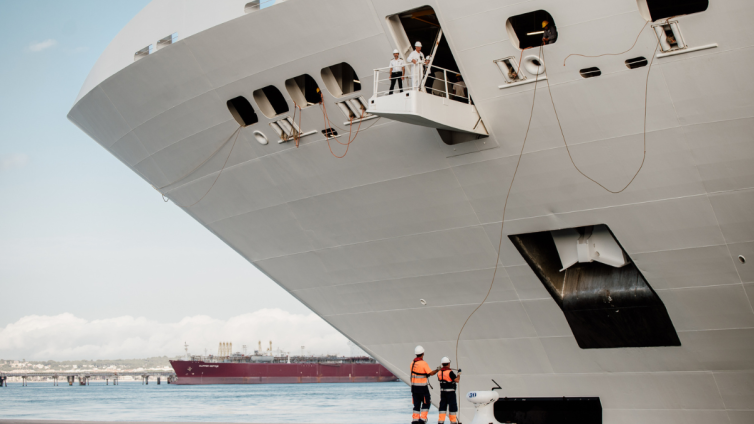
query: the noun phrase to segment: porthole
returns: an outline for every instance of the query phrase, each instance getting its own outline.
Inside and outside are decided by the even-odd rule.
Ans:
[[[633,69],[641,67],[647,66],[648,62],[646,58],[642,56],[634,58],[628,59],[624,62],[629,69]]]
[[[544,73],[545,67],[541,60],[538,56],[531,55],[524,58],[523,63],[526,70],[531,74],[536,75],[540,75]]]
[[[420,303],[424,306],[428,305],[427,304],[426,300],[424,299],[420,299]]]
[[[745,264],[746,263],[746,259],[745,258],[743,255],[739,255],[738,258],[738,259],[741,264]]]
[[[596,77],[601,75],[601,70],[597,67],[591,67],[589,68],[582,69],[581,68],[580,73],[583,78],[589,78]]]
[[[262,132],[258,131],[254,131],[254,137],[259,143],[263,145],[267,145],[268,144],[268,140],[267,138]]]

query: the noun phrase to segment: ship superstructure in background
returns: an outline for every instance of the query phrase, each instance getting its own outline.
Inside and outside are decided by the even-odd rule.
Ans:
[[[83,86],[68,118],[134,171],[405,382],[414,346],[424,345],[430,365],[446,355],[465,371],[460,391],[487,390],[500,383],[494,416],[500,422],[511,421],[529,405],[555,410],[568,403],[583,422],[627,423],[754,422],[754,213],[754,38],[745,35],[754,17],[754,2],[729,0],[543,0],[521,1],[397,0],[292,0],[259,10],[259,2],[155,0],[134,18],[104,51]],[[416,88],[390,94],[384,68],[397,48],[405,57],[416,40],[433,56]],[[456,358],[456,339],[463,322],[485,297],[495,270],[503,208],[514,171],[519,170],[509,199],[493,291],[461,335]],[[557,28],[557,40],[540,50],[544,19]],[[610,194],[580,174],[574,166],[616,192],[642,167],[632,184],[619,194]],[[461,401],[461,421],[470,421],[473,408]],[[456,90],[459,73],[467,90]]]

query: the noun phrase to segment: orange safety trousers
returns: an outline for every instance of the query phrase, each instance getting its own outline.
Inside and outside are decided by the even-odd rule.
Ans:
[[[431,402],[430,392],[428,386],[413,386],[412,389],[413,407],[412,422],[422,424],[427,422],[428,418],[428,414]]]
[[[438,423],[443,424],[445,421],[446,416],[446,412],[449,408],[449,418],[451,423],[456,423],[457,419],[456,415],[458,410],[456,396],[456,390],[450,391],[441,391],[440,396],[439,414]]]

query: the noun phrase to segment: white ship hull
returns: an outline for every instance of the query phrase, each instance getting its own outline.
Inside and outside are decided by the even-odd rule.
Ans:
[[[658,41],[648,28],[632,52],[599,58],[565,57],[572,53],[598,54],[628,49],[644,22],[634,0],[529,1],[377,0],[290,1],[244,16],[243,2],[158,0],[149,5],[119,34],[92,71],[68,118],[153,186],[162,188],[206,160],[238,127],[225,102],[271,84],[286,94],[284,80],[309,73],[322,89],[331,120],[342,128],[344,119],[320,75],[320,69],[342,62],[350,64],[361,79],[363,98],[372,96],[372,70],[386,66],[394,45],[385,17],[428,4],[434,8],[489,137],[454,145],[445,145],[435,129],[386,120],[366,121],[346,157],[337,160],[326,146],[322,113],[316,105],[302,110],[301,129],[317,131],[299,143],[277,143],[277,136],[257,106],[258,123],[242,129],[225,168],[209,192],[233,144],[227,142],[214,157],[185,179],[160,191],[263,272],[405,381],[416,344],[424,345],[430,365],[447,355],[464,369],[461,390],[488,390],[496,380],[506,397],[600,397],[605,423],[754,423],[754,263],[740,263],[738,255],[754,259],[754,47],[747,30],[754,15],[752,2],[713,0],[705,12],[679,18],[687,45],[717,47],[654,59],[648,85],[646,162],[633,184],[622,194],[609,194],[579,174],[569,160],[545,86],[539,85],[530,133],[507,207],[499,268],[490,297],[466,326],[455,358],[456,337],[465,320],[486,296],[495,266],[503,206],[527,126],[535,84],[499,88],[505,81],[492,60],[521,54],[511,43],[504,25],[508,17],[544,8],[557,20],[560,40],[546,47],[547,77],[574,160],[586,173],[614,190],[629,182],[642,161],[645,69],[628,69],[623,61],[640,55],[650,59]],[[664,304],[682,345],[678,347],[581,349],[562,311],[507,236],[606,223]],[[181,36],[177,42],[133,63],[134,52],[175,31]],[[578,70],[595,66],[603,71],[599,78],[582,79]],[[462,420],[470,421],[474,409],[462,400]],[[271,143],[258,144],[253,131],[262,131]],[[330,141],[338,155],[345,147]]]

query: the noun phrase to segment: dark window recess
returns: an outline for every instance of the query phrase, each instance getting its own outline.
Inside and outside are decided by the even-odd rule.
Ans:
[[[315,80],[309,74],[305,74],[285,81],[285,85],[288,93],[296,104],[301,108],[305,108],[312,105],[321,103],[322,99],[319,88]]]
[[[455,73],[460,73],[460,71],[445,35],[441,37],[439,45],[433,48],[441,27],[439,19],[432,7],[426,6],[401,13],[389,18],[389,23],[394,34],[403,34],[396,38],[396,44],[401,45],[401,39],[405,40],[407,48],[403,53],[405,60],[413,49],[416,42],[422,42],[422,52],[427,57],[434,55],[433,66],[448,69],[454,73],[448,72],[450,83],[456,83]],[[428,90],[432,88],[434,81],[431,75],[427,80],[425,86]],[[406,68],[407,74],[410,69]]]
[[[242,96],[240,96],[227,101],[227,106],[231,114],[238,123],[242,126],[248,126],[258,122],[258,118],[253,108],[247,99]]]
[[[625,61],[626,66],[630,69],[633,69],[642,67],[647,66],[648,62],[646,58],[644,57],[635,57],[637,58],[632,58]]]
[[[602,409],[600,399],[596,397],[579,398],[573,397],[563,397],[561,398],[501,398],[493,404],[495,420],[501,423],[532,424],[602,424]]]
[[[281,92],[274,86],[271,85],[254,91],[253,95],[257,104],[263,113],[269,118],[288,112],[289,108],[287,103]]]
[[[331,94],[336,97],[340,97],[361,90],[361,84],[358,76],[350,65],[346,63],[341,63],[321,69],[321,77]]]
[[[546,35],[549,35],[546,44],[551,44],[557,41],[557,30],[556,25],[552,17],[547,11],[541,10],[511,17],[507,21],[506,25],[509,35],[516,46],[522,50],[528,48],[537,47],[543,44],[543,40]],[[548,28],[542,27],[545,21],[549,23]]]
[[[562,230],[513,235],[509,236],[512,242],[562,310],[579,346],[583,349],[672,346],[680,346],[681,342],[663,303],[605,225],[598,225]]]
[[[644,0],[651,16],[652,21],[700,12],[706,11],[709,5],[709,0]]]
[[[601,70],[597,67],[591,67],[589,68],[582,69],[581,68],[580,73],[583,78],[589,78],[596,77],[601,75]]]
[[[326,128],[326,129],[321,131],[325,137],[330,138],[337,136],[339,136],[338,135],[337,131],[333,128]]]

